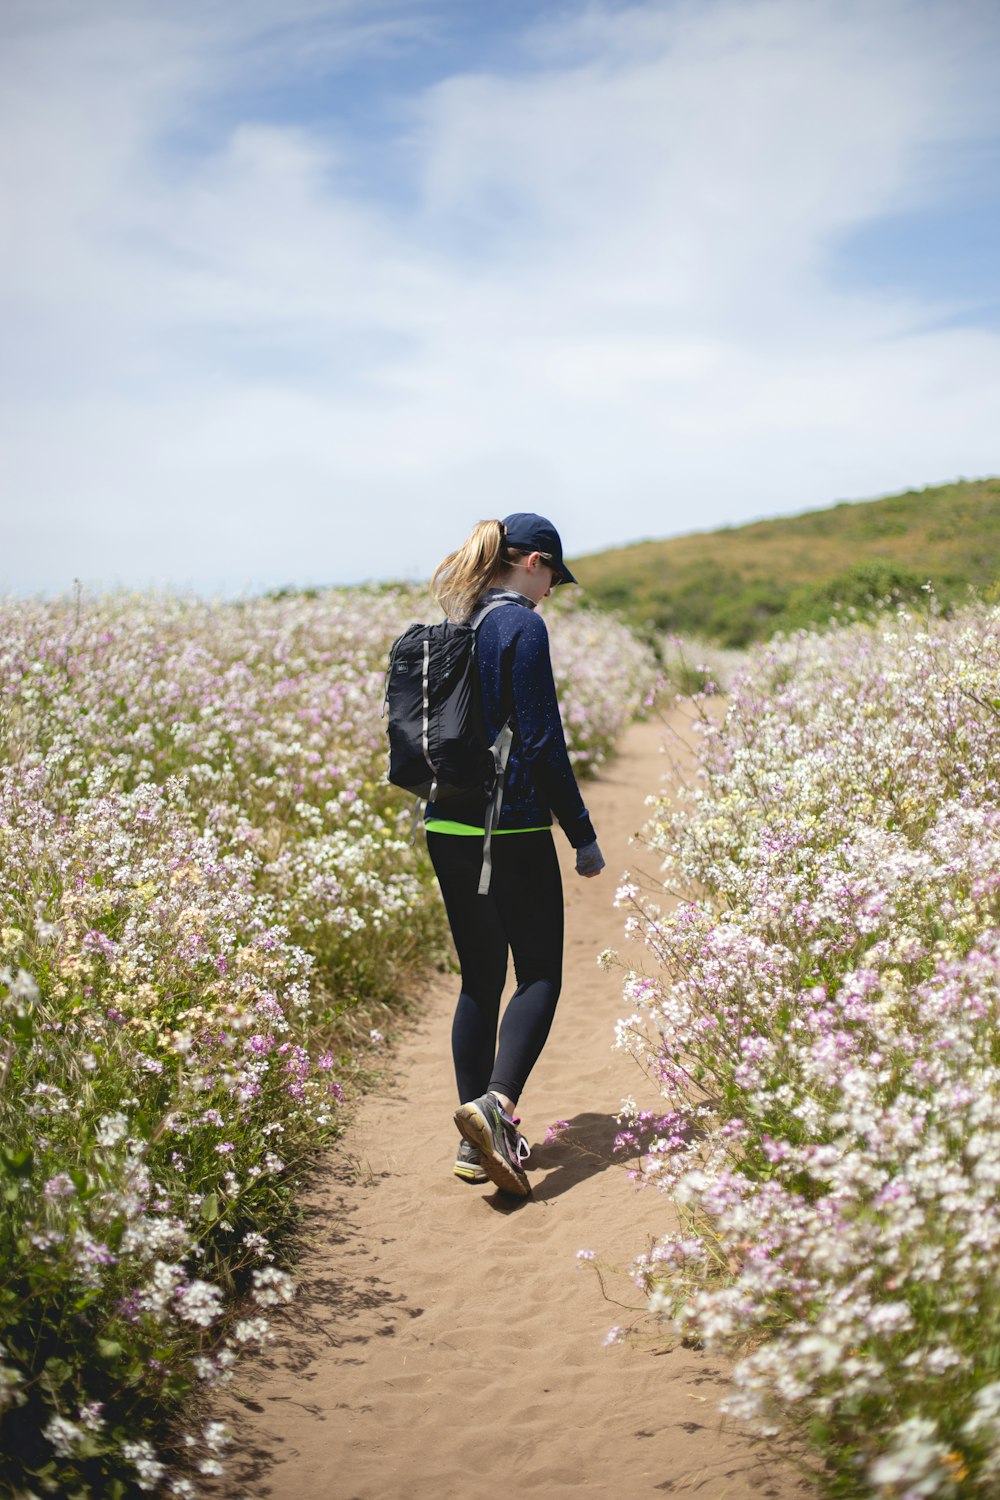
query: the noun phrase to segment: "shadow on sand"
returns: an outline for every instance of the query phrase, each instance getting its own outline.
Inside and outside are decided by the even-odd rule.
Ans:
[[[532,1179],[532,1199],[537,1202],[554,1199],[584,1181],[610,1168],[620,1168],[639,1157],[639,1150],[634,1144],[616,1151],[615,1142],[622,1128],[614,1116],[592,1112],[575,1115],[553,1139],[533,1146],[526,1169]]]

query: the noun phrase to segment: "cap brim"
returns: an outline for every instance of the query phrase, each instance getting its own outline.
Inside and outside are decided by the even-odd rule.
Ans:
[[[572,584],[578,584],[578,580],[575,577],[568,569],[565,564],[561,564],[559,569],[560,575],[559,582],[559,586],[569,583]]]

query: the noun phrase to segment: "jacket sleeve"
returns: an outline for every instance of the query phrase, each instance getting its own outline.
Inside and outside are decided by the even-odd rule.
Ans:
[[[513,644],[511,674],[516,728],[523,761],[527,766],[540,796],[555,815],[573,847],[579,848],[594,841],[596,836],[578,787],[568,754],[552,671],[547,628],[541,616],[532,614],[520,622]]]

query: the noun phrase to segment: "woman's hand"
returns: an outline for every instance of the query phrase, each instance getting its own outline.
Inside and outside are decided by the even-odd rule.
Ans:
[[[601,853],[598,843],[594,841],[576,850],[576,873],[586,878],[590,878],[599,874],[605,866],[605,861]]]

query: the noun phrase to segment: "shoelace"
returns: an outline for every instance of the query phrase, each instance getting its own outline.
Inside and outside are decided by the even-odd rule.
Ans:
[[[501,1118],[509,1129],[509,1133],[513,1135],[516,1155],[518,1164],[528,1159],[530,1155],[530,1148],[524,1136],[517,1132],[516,1128],[520,1123],[520,1117],[513,1117],[501,1112]]]

